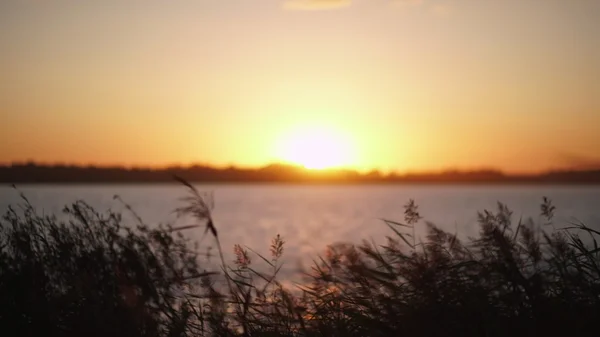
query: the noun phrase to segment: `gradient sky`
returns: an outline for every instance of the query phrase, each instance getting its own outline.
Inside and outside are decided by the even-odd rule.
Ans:
[[[29,160],[86,164],[160,165],[199,162],[217,165],[261,166],[277,160],[276,145],[298,125],[328,128],[350,136],[357,158],[357,169],[412,170],[494,167],[509,171],[534,171],[567,166],[590,166],[600,162],[600,0],[297,0],[55,1],[0,1],[0,162]]]

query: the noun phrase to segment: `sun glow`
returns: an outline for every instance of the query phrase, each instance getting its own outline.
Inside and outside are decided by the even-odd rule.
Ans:
[[[309,169],[320,169],[333,168],[354,165],[355,156],[351,140],[343,134],[333,129],[325,128],[302,128],[286,134],[284,138],[278,145],[278,157],[283,160],[290,163],[302,165]]]

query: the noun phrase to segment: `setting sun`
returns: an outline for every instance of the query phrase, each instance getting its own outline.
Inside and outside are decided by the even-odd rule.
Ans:
[[[306,128],[299,129],[287,134],[278,146],[278,157],[287,162],[298,164],[310,169],[322,169],[346,166],[353,164],[355,155],[354,150],[349,139],[342,134],[333,129],[321,128]]]

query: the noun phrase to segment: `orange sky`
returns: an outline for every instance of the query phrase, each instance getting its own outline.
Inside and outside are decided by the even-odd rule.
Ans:
[[[534,171],[567,166],[589,166],[600,162],[600,0],[353,0],[281,0],[83,1],[10,1],[0,1],[0,162],[31,160],[49,162],[143,165],[201,162],[217,165],[259,166],[284,159],[278,146],[300,125],[347,135],[353,154],[352,167],[360,169],[406,170],[494,167],[508,171]]]

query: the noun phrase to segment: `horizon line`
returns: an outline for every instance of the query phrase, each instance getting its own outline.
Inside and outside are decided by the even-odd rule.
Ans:
[[[61,162],[43,162],[31,160],[22,161],[0,162],[0,167],[8,168],[21,166],[54,167],[86,168],[107,169],[135,170],[166,171],[170,169],[191,169],[200,167],[216,170],[228,170],[232,169],[241,171],[262,170],[272,167],[277,166],[293,169],[298,169],[318,173],[348,171],[362,175],[377,174],[384,176],[401,175],[399,176],[422,175],[442,175],[450,173],[468,174],[471,173],[494,173],[509,177],[514,176],[537,176],[557,172],[579,172],[600,171],[600,167],[586,167],[568,166],[549,168],[532,171],[514,171],[485,166],[469,168],[450,167],[437,169],[421,170],[386,170],[378,168],[359,169],[348,166],[331,167],[319,169],[308,168],[300,164],[284,162],[273,162],[258,166],[246,166],[237,164],[217,165],[199,162],[185,163],[175,163],[158,165],[138,164],[140,165],[132,164],[128,165],[115,163],[114,164]]]

